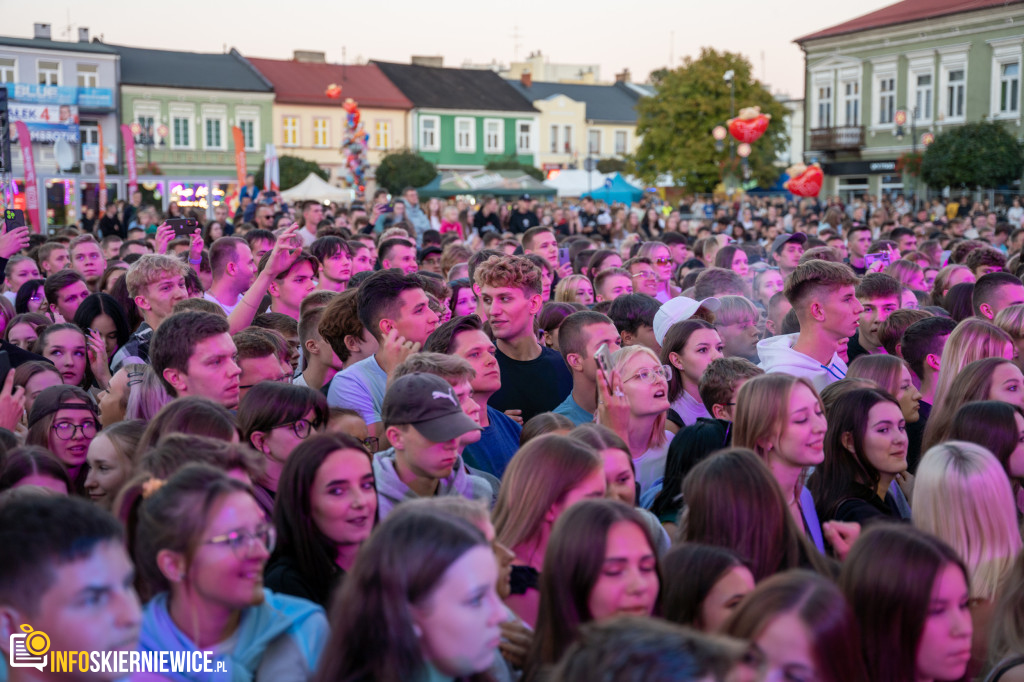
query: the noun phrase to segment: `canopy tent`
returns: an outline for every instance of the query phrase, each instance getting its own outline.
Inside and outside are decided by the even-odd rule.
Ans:
[[[628,183],[620,173],[616,173],[605,180],[602,186],[584,194],[581,196],[589,196],[597,200],[601,200],[607,203],[629,203],[636,202],[644,196],[644,190]]]
[[[474,195],[515,196],[526,194],[541,196],[551,196],[557,193],[555,189],[537,180],[524,172],[515,170],[480,170],[476,171],[445,171],[425,186],[418,188],[418,194],[422,197],[447,197],[459,195]]]
[[[602,188],[606,179],[612,175],[593,171],[588,172],[581,169],[560,170],[556,176],[547,180],[546,184],[556,189],[559,197],[579,197],[588,192]]]
[[[354,190],[336,187],[331,185],[314,173],[310,173],[301,183],[287,190],[281,192],[282,198],[286,201],[292,203],[300,201],[319,201],[352,202],[356,196]]]

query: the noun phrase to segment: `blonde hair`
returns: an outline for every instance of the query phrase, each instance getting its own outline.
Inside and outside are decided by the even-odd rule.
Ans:
[[[897,356],[887,355],[863,355],[856,358],[850,365],[846,377],[848,379],[866,379],[872,381],[880,388],[895,397],[899,390],[900,381],[902,377],[902,368],[907,364]]]
[[[621,372],[622,368],[636,355],[646,355],[655,361],[658,366],[662,365],[661,361],[657,354],[646,346],[638,345],[632,345],[621,348],[612,355],[612,370]],[[667,419],[667,410],[656,418],[648,438],[648,448],[662,445],[666,442],[665,431],[665,423]]]
[[[176,258],[162,254],[145,254],[129,267],[125,276],[125,282],[130,296],[135,297],[144,294],[143,289],[153,283],[167,276],[187,276],[190,269],[188,265]]]
[[[972,597],[987,600],[995,598],[1012,567],[1015,558],[1022,548],[1022,543],[1011,485],[1003,467],[993,454],[980,445],[961,441],[947,441],[928,450],[919,463],[912,500],[914,525],[948,543],[965,562],[969,574]]]
[[[558,302],[571,303],[577,303],[576,294],[576,289],[579,284],[583,282],[591,283],[585,275],[571,275],[559,281],[555,289],[554,301]]]
[[[755,323],[759,320],[760,314],[753,302],[744,296],[727,295],[718,297],[720,305],[715,314],[715,325],[728,325],[735,324],[749,319]]]
[[[1013,352],[1013,341],[1006,332],[990,322],[976,318],[967,318],[959,323],[950,334],[942,351],[941,365],[935,393],[937,403],[942,397],[948,395],[954,381],[966,366],[977,360],[993,357],[1002,358]]]
[[[890,264],[885,270],[885,273],[891,276],[905,286],[909,286],[912,277],[917,274],[923,275],[923,268],[916,263],[906,259],[899,259]]]
[[[1024,338],[1024,304],[1017,304],[1005,308],[997,313],[994,319],[994,324],[1004,331],[1015,341]]]
[[[492,517],[497,541],[512,549],[538,537],[545,515],[551,507],[563,501],[567,493],[596,471],[603,471],[603,460],[593,448],[563,436],[550,434],[535,438],[519,449],[511,460],[504,474]]]
[[[784,432],[787,423],[790,397],[795,386],[801,383],[810,390],[824,413],[824,405],[813,385],[808,379],[783,373],[773,373],[753,377],[745,382],[738,392],[733,420],[733,447],[750,449],[765,463],[769,465],[770,450],[759,445],[765,441],[776,442]],[[801,479],[795,492],[804,484]]]

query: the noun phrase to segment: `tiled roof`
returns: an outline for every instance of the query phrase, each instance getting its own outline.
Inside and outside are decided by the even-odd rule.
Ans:
[[[530,101],[537,101],[561,94],[577,102],[586,103],[586,119],[597,122],[622,123],[635,123],[637,119],[635,104],[639,96],[615,85],[569,84],[553,82],[533,82],[528,88],[519,80],[509,80],[505,81]]]
[[[418,108],[431,108],[453,110],[515,111],[537,113],[532,104],[494,72],[489,70],[455,69],[391,63],[374,61],[387,78]]]
[[[267,92],[273,91],[270,85],[237,51],[216,54],[172,51],[109,45],[121,55],[121,85],[128,85],[216,90]]]
[[[1024,0],[903,0],[903,1],[808,35],[798,38],[794,42],[801,43],[811,40],[877,28],[885,27],[978,10],[996,8],[1020,3]]]
[[[246,58],[273,85],[277,103],[324,105],[340,104],[347,98],[352,98],[362,107],[410,109],[413,103],[373,64],[359,65],[343,65],[257,58]],[[340,99],[329,99],[325,91],[331,83],[342,86]]]

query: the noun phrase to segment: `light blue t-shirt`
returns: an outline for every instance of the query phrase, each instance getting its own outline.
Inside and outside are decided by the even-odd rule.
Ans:
[[[387,382],[387,374],[377,362],[375,356],[370,356],[337,373],[331,381],[327,396],[329,407],[355,409],[368,425],[378,423],[382,420],[381,413]]]
[[[571,420],[575,426],[594,422],[594,415],[583,408],[575,401],[571,391],[564,401],[552,411],[556,414],[563,415]]]

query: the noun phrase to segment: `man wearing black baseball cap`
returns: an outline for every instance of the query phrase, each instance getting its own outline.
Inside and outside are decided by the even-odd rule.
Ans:
[[[421,497],[459,495],[472,499],[484,499],[491,504],[493,491],[486,480],[468,473],[460,455],[460,437],[471,431],[480,429],[479,425],[464,412],[450,384],[439,376],[420,372],[402,376],[389,384],[382,408],[382,419],[386,437],[393,447],[374,456],[373,467],[378,495],[378,513],[381,520],[400,502]]]
[[[526,232],[530,228],[540,225],[540,221],[536,214],[530,210],[531,200],[530,194],[522,194],[518,200],[516,210],[511,213],[509,225],[509,230],[514,233],[518,234]]]
[[[771,252],[777,264],[784,279],[796,269],[804,250],[804,245],[808,238],[802,231],[793,233],[783,233],[776,237],[772,244]]]

